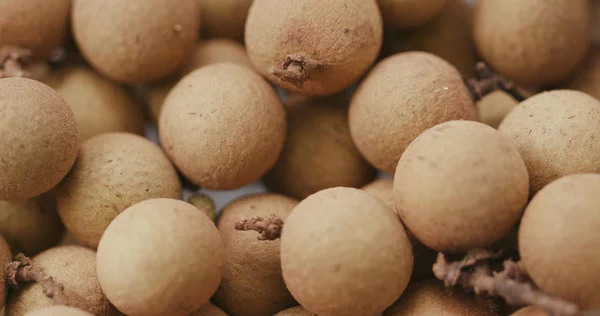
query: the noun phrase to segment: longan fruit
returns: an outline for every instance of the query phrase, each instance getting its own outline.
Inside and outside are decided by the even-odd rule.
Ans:
[[[382,14],[385,27],[391,29],[409,29],[421,26],[441,12],[448,0],[377,0]]]
[[[374,181],[362,187],[362,190],[370,194],[371,194],[380,199],[396,212],[397,212],[395,204],[395,196],[393,190],[393,178],[382,178]]]
[[[477,104],[477,106],[481,122],[497,129],[503,119],[520,103],[507,93],[501,90],[497,90],[483,97]]]
[[[229,316],[219,308],[211,303],[207,303],[197,311],[190,314],[187,316]]]
[[[560,88],[581,91],[600,100],[600,46],[595,46],[589,53],[585,60],[580,65],[572,75],[568,77],[568,79],[560,85]]]
[[[350,86],[364,74],[376,59],[382,44],[383,30],[382,18],[375,0],[356,0],[334,1],[310,0],[262,0],[253,2],[249,11],[245,31],[245,42],[249,58],[259,73],[281,87],[294,92],[311,95],[333,95]],[[284,75],[286,67],[281,67],[289,55],[294,57],[287,69],[293,73],[294,78]],[[278,78],[287,78],[284,82]],[[279,77],[274,74],[281,72]]]
[[[323,190],[310,196],[296,206],[285,222],[281,237],[281,250],[282,274],[289,291],[300,304],[315,314],[343,316],[348,315],[371,315],[381,312],[391,305],[404,291],[412,274],[413,256],[410,242],[402,224],[395,213],[381,200],[359,189],[339,187]]]
[[[43,0],[4,0],[0,2],[0,48],[7,46],[17,46],[31,50],[35,59],[40,60],[46,59],[51,53],[55,49],[62,45],[67,33],[67,27],[70,10],[71,0],[57,0],[53,1]]]
[[[97,278],[96,267],[96,252],[80,246],[60,246],[46,250],[32,258],[33,262],[41,267],[54,281],[63,285],[65,294],[71,307],[78,308],[98,316],[110,315],[110,303],[103,293]],[[47,297],[42,286],[37,283],[22,284],[17,290],[10,292],[6,308],[6,316],[12,316],[23,315],[29,312],[53,305],[53,300]]]
[[[241,316],[272,315],[285,308],[296,305],[295,301],[287,289],[281,274],[280,241],[264,241],[258,240],[255,234],[235,230],[234,226],[237,221],[252,218],[256,216],[268,217],[273,214],[285,220],[294,207],[298,204],[297,200],[278,194],[269,193],[243,197],[233,202],[222,210],[217,226],[223,239],[227,256],[227,262],[221,285],[213,297],[213,301],[231,315]]]
[[[349,124],[352,137],[358,149],[369,162],[380,170],[389,174],[393,174],[399,159],[406,148],[417,136],[427,129],[445,121],[465,119],[470,120],[478,120],[476,108],[459,72],[447,62],[433,54],[422,52],[409,52],[393,55],[383,60],[372,70],[358,87],[351,101],[349,112]]]
[[[0,237],[0,264],[4,269],[8,263],[12,261],[13,256],[12,255],[11,249],[1,234]],[[0,279],[0,310],[4,308],[6,302],[8,291],[7,285],[5,276]]]
[[[498,128],[501,133],[509,137],[517,147],[526,164],[529,173],[531,194],[533,194],[552,181],[568,174],[588,172],[600,172],[600,143],[596,140],[600,139],[600,101],[584,93],[570,90],[555,90],[540,93],[522,102],[507,115]]]
[[[439,251],[464,251],[474,248],[485,248],[504,237],[518,221],[528,200],[529,186],[526,166],[517,149],[510,141],[493,128],[481,123],[470,121],[450,121],[438,125],[424,132],[412,142],[400,159],[394,179],[394,190],[398,212],[409,231],[421,242],[429,248]]]
[[[79,134],[74,114],[65,101],[58,93],[46,85],[32,79],[20,78],[5,78],[0,80],[0,140],[0,154],[0,200],[19,200],[32,198],[50,190],[63,179],[71,168],[76,158],[79,145]]]
[[[315,314],[307,310],[300,306],[296,306],[282,311],[274,315],[277,316],[314,316]]]
[[[590,8],[588,0],[528,0],[514,1],[478,0],[474,10],[474,40],[478,52],[489,65],[506,77],[520,83],[532,85],[548,85],[557,83],[566,77],[580,61],[584,58],[589,45],[590,27]]]
[[[106,133],[90,138],[82,144],[78,158],[72,170],[57,188],[57,211],[68,231],[80,242],[87,247],[96,248],[105,229],[118,214],[135,203],[154,198],[181,198],[181,185],[176,171],[160,147],[143,137],[128,133]]]
[[[71,19],[73,35],[78,47],[85,58],[98,72],[112,80],[123,83],[152,82],[163,78],[175,72],[189,57],[197,40],[200,27],[200,13],[197,1],[187,0],[130,0],[126,1],[116,0],[74,0]]]
[[[253,1],[251,0],[198,0],[201,9],[202,33],[207,37],[211,38],[220,37],[229,38],[243,42],[245,25],[249,9]]]
[[[265,185],[272,191],[288,195],[299,199],[303,199],[312,194],[324,189],[341,186],[350,187],[360,187],[371,181],[375,177],[376,171],[362,156],[354,144],[350,134],[348,123],[347,102],[334,102],[324,99],[309,99],[305,103],[290,107],[287,114],[288,126],[286,141],[277,162],[264,178]]]
[[[16,201],[0,201],[0,232],[15,254],[20,253],[31,256],[58,244],[64,233],[64,227],[56,211],[56,201],[53,193],[47,193],[31,199]]]
[[[164,103],[159,120],[159,135],[161,144],[173,162],[184,176],[195,184],[207,189],[225,190],[238,188],[258,180],[274,165],[282,149],[286,132],[286,124],[285,110],[275,90],[257,74],[246,67],[228,63],[220,63],[203,67],[187,75],[172,89]]]
[[[222,240],[217,229],[207,215],[188,203],[178,200],[161,198],[143,201],[130,207],[115,218],[107,228],[98,246],[97,263],[98,278],[103,291],[115,307],[125,314],[132,315],[187,315],[197,310],[207,303],[219,285],[226,258]]]
[[[25,316],[92,316],[94,315],[87,312],[77,308],[61,305],[55,305],[51,306],[32,311],[26,313]]]
[[[600,247],[600,197],[597,192],[600,188],[600,174],[573,174],[561,178],[550,183],[535,195],[525,211],[521,223],[519,233],[519,248],[522,261],[530,277],[545,292],[575,303],[583,310],[591,310],[600,309],[600,275],[597,270],[600,265],[600,256],[596,250]]]

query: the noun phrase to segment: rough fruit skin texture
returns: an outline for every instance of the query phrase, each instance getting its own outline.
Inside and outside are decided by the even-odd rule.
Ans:
[[[27,316],[94,316],[87,312],[77,308],[67,306],[59,305],[54,305],[56,306],[51,306],[29,312],[24,315]]]
[[[404,291],[412,274],[413,256],[410,242],[402,224],[392,210],[382,201],[359,189],[337,187],[324,190],[312,195],[296,206],[285,222],[281,238],[281,256],[283,277],[289,290],[297,301],[307,309],[320,316],[371,315],[381,312],[393,303]]]
[[[519,232],[519,248],[522,260],[531,278],[545,292],[573,302],[580,306],[582,310],[595,310],[600,308],[600,276],[597,271],[600,264],[600,255],[594,249],[600,248],[600,199],[598,192],[600,188],[600,174],[577,174],[563,177],[551,183],[540,191],[532,200],[524,213]]]
[[[224,242],[228,260],[221,285],[213,297],[213,301],[230,314],[239,316],[272,315],[283,309],[297,304],[287,289],[281,274],[280,241],[259,241],[255,232],[236,231],[234,227],[237,221],[251,218],[255,216],[268,217],[273,214],[278,216],[285,220],[294,207],[298,204],[297,200],[278,194],[268,193],[240,198],[229,205],[222,211],[217,225]]]
[[[47,193],[32,199],[16,201],[0,201],[0,233],[11,247],[14,253],[23,253],[28,256],[34,255],[57,244],[60,240],[64,232],[64,227],[56,211],[56,205],[55,198],[53,193]]]
[[[354,144],[349,131],[347,109],[347,102],[341,103],[333,103],[328,100],[317,100],[309,100],[304,104],[298,104],[288,109],[287,117],[288,123],[287,137],[282,151],[275,165],[264,178],[264,182],[271,191],[282,193],[299,199],[303,199],[312,194],[324,189],[341,186],[350,187],[360,187],[372,180],[375,176],[375,169],[363,158]]]
[[[565,82],[561,84],[561,88],[580,91],[588,94],[600,100],[600,47],[596,46],[591,50],[586,58]]]
[[[504,91],[499,90],[491,93],[483,97],[477,104],[478,111],[480,115],[481,122],[494,128],[498,128],[503,119],[518,105],[517,101]]]
[[[282,1],[278,0],[253,1],[246,24],[245,42],[249,57],[258,72],[283,88],[293,91],[311,95],[332,95],[341,91],[349,86],[363,75],[376,59],[382,44],[383,30],[381,15],[375,0],[347,0],[343,1],[297,0]],[[327,70],[311,70],[310,77],[300,89],[283,82],[268,72],[271,67],[279,68],[288,55],[300,54],[304,57],[314,59],[328,66]]]
[[[547,85],[554,84],[565,78],[574,67],[584,58],[589,44],[590,26],[590,9],[588,0],[533,0],[513,1],[479,0],[474,10],[474,39],[478,52],[490,66],[508,78],[524,84],[537,85]]]
[[[47,274],[53,277],[55,281],[63,284],[65,293],[72,307],[78,308],[99,316],[106,316],[110,314],[110,303],[103,293],[98,282],[96,270],[96,253],[92,250],[77,246],[61,246],[49,249],[32,258],[34,262],[42,267]],[[53,305],[53,301],[44,294],[42,286],[36,283],[28,283],[20,286],[18,290],[11,292],[8,298],[6,309],[6,316],[15,316]]]
[[[428,247],[440,251],[460,251],[476,248],[485,248],[504,237],[518,221],[528,200],[529,187],[527,170],[524,162],[515,146],[495,129],[481,123],[469,121],[452,121],[437,125],[420,135],[406,150],[399,162],[394,179],[394,190],[396,198],[396,206],[404,224],[416,238]]]
[[[189,316],[229,316],[219,308],[211,303],[208,303],[195,312],[188,315]]]
[[[395,204],[395,196],[393,190],[393,178],[383,178],[382,179],[378,179],[362,187],[362,190],[382,200],[382,201],[396,212],[397,212]]]
[[[414,316],[433,315],[456,316],[499,316],[500,314],[489,307],[485,299],[457,291],[451,291],[443,286],[441,282],[437,280],[429,280],[411,284],[399,300],[384,313],[383,316]]]
[[[12,255],[10,247],[2,236],[0,236],[0,264],[4,267],[10,262],[12,261]],[[6,278],[2,277],[0,280],[0,310],[5,306],[8,290],[6,282]]]
[[[257,74],[246,67],[228,63],[222,63],[204,67],[194,71],[183,78],[167,96],[159,120],[159,135],[162,146],[183,175],[192,182],[206,189],[235,189],[256,181],[262,177],[274,164],[283,146],[286,130],[285,110],[275,90]]]
[[[499,131],[510,138],[517,147],[527,166],[530,177],[531,194],[535,193],[552,181],[568,174],[589,172],[594,173],[600,172],[600,116],[600,102],[585,93],[568,90],[556,90],[537,94],[520,104],[508,114],[499,127]]]
[[[58,93],[42,83],[30,79],[20,78],[6,78],[0,80],[0,140],[0,151],[3,155],[0,159],[0,200],[18,200],[31,198],[48,191],[57,184],[66,175],[76,159],[79,143],[79,134],[75,118],[69,106]]]
[[[230,38],[236,40],[243,41],[245,24],[249,8],[254,0],[197,0],[200,6],[202,15],[202,32],[205,37],[214,38]]]
[[[136,104],[132,97],[121,87],[103,78],[87,67],[79,66],[65,69],[56,73],[52,73],[50,78],[46,79],[47,84],[58,92],[65,100],[73,111],[78,125],[82,141],[98,134],[109,132],[128,132],[143,135],[144,131],[144,114],[140,105]]]
[[[190,55],[197,40],[200,24],[198,2],[189,0],[132,0],[128,1],[114,0],[74,0],[72,12],[72,31],[78,47],[87,60],[98,72],[115,81],[125,83],[148,82],[159,80],[176,71]]]
[[[154,198],[181,198],[181,185],[176,171],[166,156],[158,146],[143,137],[127,133],[106,133],[91,138],[83,143],[77,160],[72,170],[57,188],[57,210],[68,231],[81,243],[92,248],[96,248],[105,229],[118,214],[135,203]]]
[[[477,120],[478,116],[475,106],[459,72],[447,62],[433,54],[422,52],[408,52],[390,56],[379,63],[359,86],[352,99],[349,111],[349,125],[353,139],[359,150],[368,161],[377,168],[389,174],[393,174],[399,159],[406,148],[417,136],[427,129],[445,121],[465,119],[466,120]]]
[[[510,315],[513,316],[551,316],[550,314],[543,309],[537,307],[531,306],[529,307],[523,308],[512,314]]]
[[[274,315],[277,316],[314,316],[315,314],[307,310],[300,306],[290,308],[282,311]]]
[[[129,315],[186,315],[195,311],[207,303],[219,285],[225,260],[223,242],[217,229],[207,215],[191,205],[182,201],[170,199],[153,199],[138,203],[123,212],[113,220],[102,237],[98,249],[97,262],[98,278],[104,292],[113,304],[122,312]]]
[[[424,24],[429,20],[441,12],[448,0],[377,0],[382,14],[385,27],[392,29],[409,29],[418,27]]]
[[[40,0],[30,0],[26,1],[16,0],[5,0],[0,2],[0,47],[9,46],[20,46],[31,50],[37,60],[42,60],[47,58],[54,49],[62,45],[67,32],[67,25],[70,12],[71,0],[58,0],[54,1]]]

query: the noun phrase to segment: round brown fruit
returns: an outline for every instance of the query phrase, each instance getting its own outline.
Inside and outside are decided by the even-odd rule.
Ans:
[[[421,26],[441,12],[448,0],[377,0],[382,14],[385,27],[391,29],[411,29]]]
[[[51,306],[32,311],[25,314],[25,316],[92,316],[94,315],[87,312],[77,308],[61,305],[54,305],[56,306]]]
[[[528,200],[528,176],[526,166],[517,149],[510,141],[493,128],[481,123],[469,121],[450,121],[438,125],[424,132],[411,143],[399,161],[394,180],[394,188],[397,210],[408,229],[420,241],[428,247],[440,251],[460,251],[476,248],[488,247],[505,236],[518,221]]]
[[[545,85],[554,84],[565,78],[584,57],[588,47],[590,31],[590,9],[588,0],[555,0],[551,1],[539,0],[508,1],[486,0],[478,0],[474,12],[474,40],[479,54],[496,70],[508,78],[524,84],[533,85]]]
[[[585,310],[600,309],[600,275],[597,270],[600,265],[600,254],[592,249],[600,249],[600,197],[597,192],[600,188],[600,174],[577,174],[563,177],[551,183],[536,194],[525,211],[519,231],[519,248],[523,264],[532,280],[545,292],[573,302]]]
[[[379,63],[359,86],[351,101],[349,113],[349,124],[352,137],[359,150],[372,165],[386,173],[393,174],[399,159],[406,148],[417,136],[427,129],[445,121],[465,119],[474,120],[478,118],[476,108],[459,72],[449,63],[434,55],[422,52],[408,52],[390,56]]]
[[[186,178],[197,185],[209,189],[235,189],[256,181],[262,177],[274,164],[280,153],[285,139],[286,129],[285,110],[275,90],[257,74],[245,67],[229,63],[221,63],[204,67],[194,71],[183,78],[172,90],[165,101],[159,120],[159,133],[161,144],[174,163]]]
[[[393,190],[393,178],[382,178],[374,181],[362,187],[362,190],[370,194],[371,194],[380,199],[396,212],[397,212],[395,204],[395,196]]]
[[[249,9],[253,1],[251,0],[198,0],[201,9],[202,17],[202,33],[207,37],[211,38],[220,37],[233,39],[243,41],[245,24]]]
[[[483,97],[477,104],[481,122],[497,129],[503,119],[520,103],[514,99],[514,98],[504,91],[499,90],[491,93]]]
[[[285,220],[294,207],[298,204],[297,200],[279,194],[262,194],[240,198],[233,202],[222,211],[217,226],[223,238],[228,259],[221,284],[212,300],[230,314],[242,316],[265,315],[272,315],[281,310],[296,305],[295,301],[287,289],[281,274],[280,245],[279,240],[271,241],[264,241],[258,240],[255,234],[235,230],[234,226],[237,221],[252,218],[256,216],[267,217],[273,214]]]
[[[96,253],[92,250],[77,246],[61,246],[48,249],[32,258],[33,262],[41,267],[55,281],[63,285],[65,294],[70,306],[81,309],[95,315],[102,316],[110,314],[110,303],[103,293],[98,282],[96,270]],[[12,316],[23,315],[29,312],[53,305],[53,300],[47,297],[42,286],[37,283],[29,283],[20,286],[17,290],[10,293],[6,308],[6,316]]]
[[[577,90],[588,94],[600,100],[600,46],[595,46],[589,53],[585,60],[580,65],[576,71],[563,83],[560,86],[565,89]],[[600,5],[598,5],[599,9]]]
[[[402,224],[394,212],[384,202],[361,190],[357,189],[339,187],[324,190],[310,196],[298,204],[288,217],[283,228],[281,239],[281,256],[283,277],[289,290],[297,301],[307,309],[319,315],[371,315],[381,312],[391,305],[404,291],[412,274],[413,256],[410,242]]]
[[[97,262],[98,279],[104,292],[114,306],[124,313],[130,315],[187,315],[204,306],[219,286],[225,260],[223,242],[216,227],[206,214],[186,202],[170,199],[152,199],[135,204],[120,214],[110,223],[103,236],[98,247]]]
[[[200,27],[200,15],[197,1],[183,0],[139,0],[117,1],[91,0],[74,0],[72,11],[72,29],[77,45],[88,62],[101,74],[115,81],[125,83],[148,82],[159,80],[178,70],[190,55],[197,40]]]
[[[23,78],[6,78],[0,80],[0,140],[0,154],[0,200],[20,200],[34,197],[50,190],[63,179],[72,166],[76,158],[79,145],[79,134],[76,121],[72,111],[62,97],[55,91],[49,87],[37,81]]]
[[[383,29],[381,16],[375,0],[356,0],[334,1],[310,0],[263,0],[253,2],[248,15],[245,32],[245,42],[249,57],[257,71],[285,89],[311,95],[331,95],[342,91],[360,78],[374,62],[381,48]],[[282,64],[287,60],[288,56],[292,57],[286,72]],[[282,81],[278,78],[288,78]]]
[[[296,306],[282,311],[274,315],[277,316],[314,316],[315,314],[307,310],[300,306]]]
[[[195,312],[188,315],[189,316],[229,316],[219,308],[211,303],[208,303]]]
[[[584,93],[570,90],[556,90],[538,94],[521,103],[509,113],[499,126],[499,131],[510,138],[517,147],[527,166],[530,178],[530,186],[532,195],[552,181],[568,174],[585,172],[596,173],[600,172],[600,138],[600,101]]]
[[[127,133],[106,133],[91,138],[83,143],[76,163],[70,173],[57,188],[57,210],[68,231],[81,243],[89,247],[95,248],[109,223],[121,212],[135,203],[154,198],[181,198],[181,185],[176,171],[160,147],[140,136]]]

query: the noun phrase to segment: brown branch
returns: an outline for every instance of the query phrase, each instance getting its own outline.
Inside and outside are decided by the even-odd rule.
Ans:
[[[36,264],[29,258],[22,254],[19,254],[15,257],[15,261],[8,263],[5,267],[6,278],[10,286],[14,288],[18,288],[19,284],[25,282],[38,282],[43,288],[44,294],[49,298],[53,300],[55,305],[68,305],[68,299],[64,291],[64,286],[60,283],[54,281],[52,277],[46,274],[42,267]]]
[[[29,77],[29,73],[24,69],[25,67],[30,61],[32,54],[30,50],[18,47],[12,46],[7,46],[0,49],[0,78],[13,77]]]
[[[308,58],[300,54],[293,54],[287,56],[280,69],[272,67],[268,70],[269,73],[274,75],[284,82],[287,82],[293,85],[297,88],[301,88],[306,80],[310,78],[311,73],[316,70],[327,70],[328,66],[314,59]],[[289,69],[291,65],[297,66],[292,69]]]
[[[525,101],[526,97],[519,92],[514,82],[508,80],[499,74],[494,72],[490,67],[483,62],[478,62],[476,65],[476,78],[465,80],[465,84],[469,89],[474,100],[478,101],[491,92],[498,90],[503,90],[519,102]]]
[[[532,305],[540,307],[546,310],[554,316],[573,316],[578,314],[579,308],[573,304],[558,298],[553,297],[535,288],[532,283],[526,281],[526,276],[522,274],[519,268],[519,264],[511,260],[504,261],[503,271],[495,272],[491,269],[490,260],[496,259],[494,255],[489,255],[487,260],[480,252],[477,258],[482,260],[468,259],[469,253],[462,261],[456,262],[448,262],[444,254],[439,253],[436,262],[433,267],[433,271],[436,277],[441,280],[449,287],[457,285],[473,290],[478,294],[485,294],[503,297],[510,305]]]
[[[256,231],[261,234],[258,237],[259,240],[274,240],[280,238],[284,222],[283,222],[282,218],[273,214],[269,218],[258,217],[254,217],[250,219],[241,220],[235,223],[235,230],[247,231],[251,230]]]

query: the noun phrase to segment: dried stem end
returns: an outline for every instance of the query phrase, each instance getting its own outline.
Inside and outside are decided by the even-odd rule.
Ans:
[[[7,46],[0,49],[0,78],[13,77],[29,77],[29,73],[25,70],[24,70],[26,66],[30,61],[32,54],[30,50],[14,46]]]
[[[443,253],[439,253],[436,262],[433,267],[433,272],[438,279],[443,281],[448,288],[458,285],[471,290],[478,294],[485,294],[503,297],[509,304],[519,306],[533,305],[542,308],[555,316],[574,316],[579,313],[579,309],[576,305],[558,298],[553,297],[537,289],[519,267],[519,264],[510,259],[504,260],[501,271],[494,271],[492,267],[493,261],[504,259],[502,253],[495,253],[484,250],[474,250],[468,252],[462,260],[448,261]]]
[[[280,238],[282,229],[284,223],[282,218],[273,214],[269,218],[259,217],[254,217],[250,219],[241,220],[235,223],[235,230],[247,231],[251,230],[259,232],[258,240],[274,240]]]
[[[488,65],[483,62],[478,62],[476,65],[476,78],[465,80],[465,84],[469,89],[474,100],[478,101],[491,92],[498,90],[502,90],[509,94],[519,102],[525,101],[526,97],[518,91],[516,85],[491,69]]]
[[[309,79],[312,72],[316,70],[327,70],[328,66],[316,60],[305,57],[301,54],[286,55],[286,59],[282,64],[280,69],[273,67],[268,70],[269,73],[274,75],[280,79],[281,81],[289,83],[293,85],[297,88],[302,88],[305,81]],[[293,65],[294,67],[289,67]]]
[[[214,223],[216,219],[216,208],[214,202],[208,195],[201,193],[195,193],[187,199],[187,202],[191,204],[208,215],[209,219],[210,218]]]

